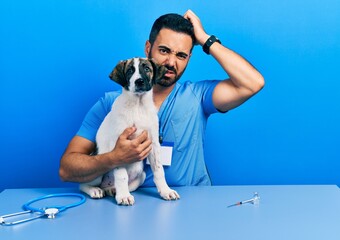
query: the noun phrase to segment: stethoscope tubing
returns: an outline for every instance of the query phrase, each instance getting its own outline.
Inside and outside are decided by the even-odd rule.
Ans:
[[[85,196],[81,194],[73,193],[61,193],[57,194],[51,194],[35,198],[31,200],[24,204],[22,208],[26,211],[27,210],[29,210],[33,212],[39,212],[44,213],[46,209],[51,208],[55,208],[59,210],[59,212],[61,212],[69,208],[75,207],[80,205],[84,203],[86,200]],[[73,203],[67,205],[61,206],[50,206],[42,208],[36,208],[31,206],[31,204],[32,204],[39,201],[50,198],[54,198],[56,197],[77,197],[81,199],[79,202]]]

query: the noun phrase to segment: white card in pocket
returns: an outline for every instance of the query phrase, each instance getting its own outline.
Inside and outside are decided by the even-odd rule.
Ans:
[[[171,166],[172,159],[172,155],[174,144],[173,142],[164,142],[161,144],[161,148],[160,161],[163,166]],[[150,164],[149,160],[147,159],[146,163],[149,164]]]

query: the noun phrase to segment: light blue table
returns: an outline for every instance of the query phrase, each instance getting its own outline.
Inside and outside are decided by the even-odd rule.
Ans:
[[[297,240],[340,240],[340,189],[334,185],[305,185],[301,186],[224,186],[202,187],[183,187],[175,188],[182,197],[177,201],[165,201],[159,198],[155,188],[140,189],[133,193],[136,201],[135,205],[130,207],[118,206],[110,196],[99,200],[87,199],[86,203],[78,207],[70,209],[60,214],[54,219],[40,219],[31,222],[13,226],[0,226],[0,240],[7,240],[33,240],[46,239],[50,240],[107,239],[139,239],[143,240],[164,239],[206,239],[210,240],[215,239],[240,240],[246,239],[261,240],[277,240],[282,239]],[[61,189],[8,189],[0,193],[0,215],[20,211],[22,204],[29,200],[46,194],[66,192],[79,192],[75,189]],[[230,208],[226,208],[229,204],[252,197],[254,191],[258,191],[261,198],[259,206],[248,204]],[[65,199],[58,199],[58,201],[68,201]]]

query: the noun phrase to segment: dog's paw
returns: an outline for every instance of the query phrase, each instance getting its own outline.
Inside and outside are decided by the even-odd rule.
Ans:
[[[106,188],[105,190],[104,188],[105,194],[105,195],[110,196],[114,197],[112,196],[114,196],[116,191],[115,188]]]
[[[180,199],[180,197],[178,193],[176,191],[169,188],[167,189],[163,189],[160,191],[160,195],[163,199],[168,200],[176,200]]]
[[[135,201],[133,196],[131,194],[125,195],[120,195],[116,194],[116,201],[118,205],[122,205],[129,206],[133,205]]]
[[[89,196],[92,198],[103,198],[105,195],[104,191],[100,188],[98,187],[95,187],[91,188],[88,192]]]

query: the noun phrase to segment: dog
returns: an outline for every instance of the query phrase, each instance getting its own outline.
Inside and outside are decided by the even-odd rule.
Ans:
[[[133,137],[134,138],[140,134],[143,130],[147,131],[152,141],[152,149],[148,157],[153,174],[156,187],[161,197],[166,200],[175,200],[180,198],[179,194],[175,191],[170,189],[166,181],[163,167],[160,161],[160,154],[159,131],[157,110],[153,101],[153,97],[152,86],[162,79],[167,71],[167,67],[157,64],[153,59],[139,58],[132,58],[118,63],[109,76],[111,80],[115,81],[122,86],[122,93],[114,102],[111,110],[102,123],[96,135],[97,153],[102,154],[113,150],[117,140],[120,135],[126,128],[134,126],[137,129]],[[94,180],[88,183],[80,184],[80,190],[86,193],[93,198],[102,198],[105,194],[114,196],[118,205],[133,205],[135,201],[133,196],[130,192],[136,190],[144,181],[146,176],[143,167],[144,165],[142,161],[118,167],[103,176],[99,176]],[[110,180],[111,184],[104,183],[104,178]]]

